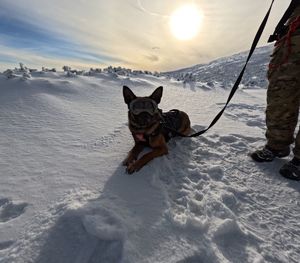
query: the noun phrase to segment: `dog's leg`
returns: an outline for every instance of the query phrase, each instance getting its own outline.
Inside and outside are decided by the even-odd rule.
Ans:
[[[127,167],[127,171],[130,175],[131,174],[138,171],[149,162],[155,158],[160,156],[168,154],[168,148],[166,147],[158,147],[160,148],[155,148],[150,152],[142,156],[141,159],[129,164]]]
[[[150,146],[152,149],[152,151],[144,155],[138,160],[132,163],[127,166],[127,172],[130,174],[139,170],[145,165],[149,162],[155,158],[163,155],[168,154],[168,148],[163,135],[161,133],[160,135],[153,138],[150,138]]]
[[[128,154],[125,160],[123,161],[123,165],[126,166],[127,166],[132,163],[136,160],[137,160],[139,154],[143,151],[144,147],[144,145],[137,143],[136,142],[134,146]]]

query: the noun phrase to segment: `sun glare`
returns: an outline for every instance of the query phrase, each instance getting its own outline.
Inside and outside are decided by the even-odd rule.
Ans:
[[[172,34],[178,39],[181,40],[189,40],[195,37],[199,31],[203,17],[203,16],[200,10],[195,5],[191,4],[189,5],[185,5],[180,7],[173,12],[170,18],[170,26]]]

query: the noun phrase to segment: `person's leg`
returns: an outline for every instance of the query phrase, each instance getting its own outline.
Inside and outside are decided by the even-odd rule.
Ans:
[[[294,141],[294,131],[297,124],[299,108],[300,92],[299,82],[300,74],[300,61],[296,56],[298,46],[292,49],[291,58],[289,63],[284,63],[290,49],[283,43],[276,46],[271,57],[272,57],[269,65],[268,76],[269,84],[267,92],[266,124],[267,128],[266,134],[267,142],[264,148],[256,151],[251,154],[251,157],[256,161],[260,162],[273,161],[275,157],[284,157],[289,155],[290,151],[289,147]],[[298,45],[294,43],[293,47]]]
[[[292,102],[294,106],[297,105],[298,108],[297,115],[299,111],[300,91],[300,27],[294,36],[292,36],[291,41],[291,46],[289,57],[289,61],[286,66],[286,73],[287,79],[286,83],[290,83],[290,86],[294,87],[294,98]],[[293,150],[294,154],[294,158],[290,161],[283,165],[279,171],[281,175],[289,179],[300,181],[300,132],[298,132],[295,142],[295,146]],[[293,122],[296,122],[294,118]],[[295,118],[295,116],[292,117]]]
[[[295,157],[300,160],[300,130],[299,130],[297,135],[296,138],[295,142],[295,146],[293,150],[294,156]],[[300,85],[299,88],[300,90]]]
[[[295,146],[293,150],[294,154],[294,158],[290,161],[283,165],[280,170],[280,174],[285,177],[289,179],[300,181],[300,131],[299,129],[295,142]]]
[[[277,151],[284,151],[288,146],[294,142],[294,132],[297,124],[299,111],[300,87],[297,78],[300,78],[294,72],[296,68],[294,64],[289,63],[281,66],[274,70],[269,70],[269,85],[267,93],[267,101],[266,118],[267,132],[266,130],[267,146],[271,149]]]

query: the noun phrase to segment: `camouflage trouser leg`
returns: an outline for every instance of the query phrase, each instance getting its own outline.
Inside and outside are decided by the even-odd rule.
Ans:
[[[281,64],[284,60],[288,51],[288,48],[285,43],[275,48],[270,64],[270,68],[268,72],[269,85],[267,93],[267,102],[266,119],[267,129],[266,136],[268,141],[266,145],[275,150],[282,150],[294,142],[294,133],[298,120],[300,100],[300,36],[298,35],[292,37],[292,49],[287,63]],[[300,131],[296,138],[296,145],[294,151],[296,157],[300,158]]]

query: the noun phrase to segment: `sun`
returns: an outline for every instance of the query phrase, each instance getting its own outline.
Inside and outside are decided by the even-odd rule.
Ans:
[[[185,5],[181,6],[175,10],[172,14],[170,18],[170,26],[172,34],[178,39],[181,40],[189,40],[193,38],[198,34],[202,21],[203,17],[202,13],[198,7],[197,9],[197,6],[193,4],[188,4],[190,5]]]

